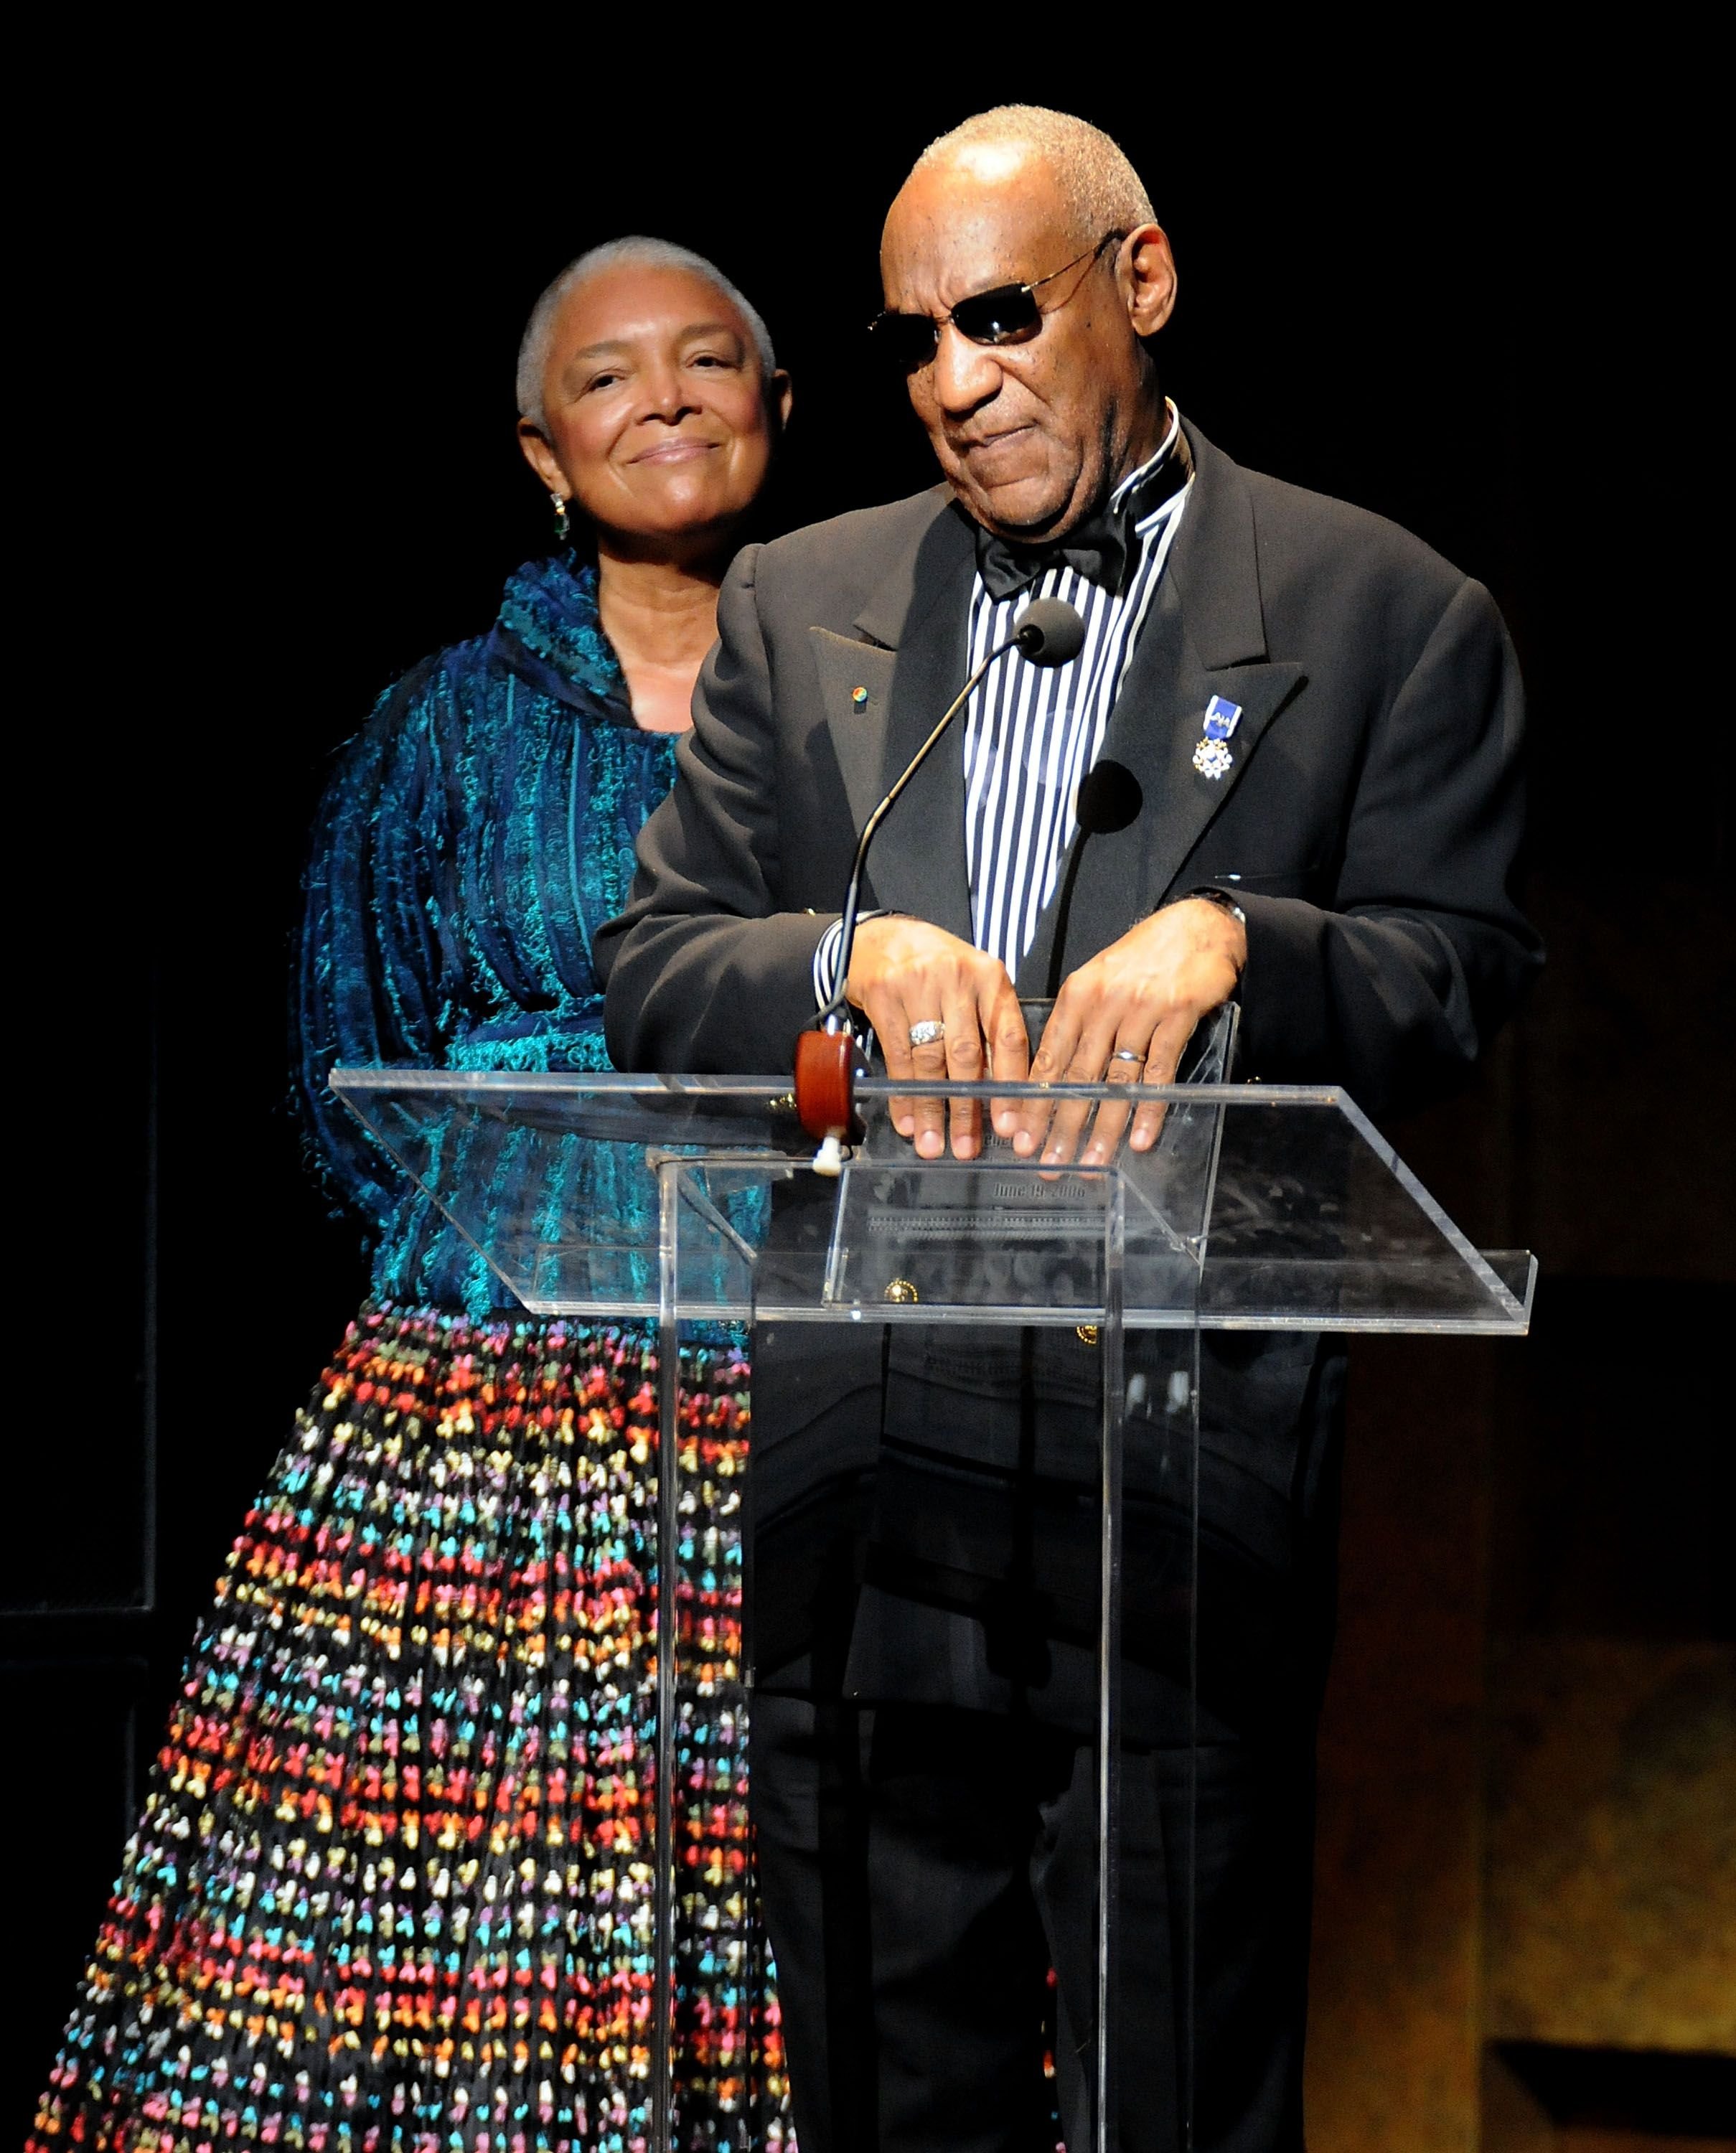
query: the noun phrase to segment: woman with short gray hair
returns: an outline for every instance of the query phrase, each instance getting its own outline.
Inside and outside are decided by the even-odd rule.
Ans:
[[[373,1246],[373,1290],[328,1363],[239,1538],[189,1659],[149,1794],[28,2141],[33,2148],[274,2143],[306,2153],[626,2152],[645,2138],[651,1962],[634,1911],[653,1683],[647,1579],[658,1410],[655,1325],[534,1319],[328,1092],[334,1063],[579,1071],[608,1067],[591,937],[625,903],[639,825],[666,791],[727,562],[766,479],[791,397],[759,314],[709,262],[664,242],[633,237],[583,255],[537,301],[519,354],[520,443],[568,544],[516,572],[490,630],[435,654],[390,690],[339,760],[314,830],[301,949],[299,1090],[313,1155]],[[784,2146],[787,2104],[775,1997],[740,1945],[747,1843],[745,1727],[725,1713],[683,1731],[684,1905],[701,1943],[682,1966],[678,2078],[684,2146]],[[684,1424],[709,1468],[693,1476],[696,1533],[715,1549],[713,1616],[721,1659],[740,1657],[738,1491],[746,1444],[747,1374],[740,1334],[718,1330],[683,1350]],[[572,1214],[636,1200],[613,1181],[611,1147],[573,1144],[561,1199]],[[212,1396],[236,1412],[237,1360],[222,1324],[211,1341]]]

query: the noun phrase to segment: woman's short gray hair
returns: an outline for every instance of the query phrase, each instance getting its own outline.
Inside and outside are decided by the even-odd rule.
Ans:
[[[568,296],[589,277],[619,266],[683,270],[700,277],[725,297],[743,317],[756,349],[763,379],[768,382],[776,369],[772,342],[762,318],[732,281],[712,262],[694,251],[659,238],[628,235],[593,247],[566,267],[545,289],[532,308],[520,344],[516,372],[518,413],[540,431],[546,425],[542,386],[556,320]]]

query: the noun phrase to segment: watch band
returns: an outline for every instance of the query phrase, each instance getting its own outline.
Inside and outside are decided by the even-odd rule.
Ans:
[[[1211,903],[1233,917],[1245,929],[1248,924],[1246,914],[1232,894],[1222,888],[1213,886],[1200,886],[1184,893],[1185,898]]]

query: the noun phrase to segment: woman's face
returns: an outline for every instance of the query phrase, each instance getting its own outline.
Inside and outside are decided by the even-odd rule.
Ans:
[[[684,269],[626,264],[591,276],[568,296],[557,318],[544,371],[544,433],[520,425],[525,453],[547,486],[570,498],[577,512],[633,552],[657,552],[659,542],[715,542],[749,509],[766,479],[777,426],[788,409],[790,386],[781,373],[767,388],[751,332],[735,306],[705,278]]]

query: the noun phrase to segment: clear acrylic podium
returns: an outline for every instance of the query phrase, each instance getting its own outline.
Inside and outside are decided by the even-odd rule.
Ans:
[[[1528,1325],[1535,1265],[1527,1254],[1474,1250],[1341,1091],[1259,1085],[932,1087],[938,1096],[1163,1104],[1166,1117],[1154,1148],[1100,1166],[1044,1169],[990,1137],[977,1160],[919,1160],[890,1122],[891,1082],[863,1077],[855,1090],[865,1132],[836,1180],[821,1180],[784,1078],[473,1073],[339,1068],[331,1085],[533,1314],[652,1321],[660,1326],[660,1458],[676,1465],[660,1495],[654,1590],[690,1602],[695,1551],[682,1537],[678,1344],[685,1324],[985,1326],[1074,1335],[1089,1352],[1100,1408],[1096,1483],[1097,1840],[1096,1997],[1090,2104],[1097,2145],[1113,2145],[1118,2079],[1114,2031],[1123,1480],[1128,1458],[1163,1479],[1181,1588],[1170,1591],[1176,1663],[1197,1695],[1201,1334],[1217,1331],[1523,1334]],[[675,1649],[658,1648],[654,1856],[637,1910],[654,1972],[644,2059],[653,2153],[695,2142],[675,2110],[683,1916],[676,1815],[676,1741],[684,1712],[746,1709],[752,1677],[677,1619]],[[1191,2142],[1192,1825],[1186,1850],[1188,1932],[1174,2013],[1175,2145]],[[1166,1332],[1167,1380],[1125,1372],[1128,1332]],[[737,1952],[759,1949],[746,1886]],[[726,2126],[705,2142],[746,2147]]]

